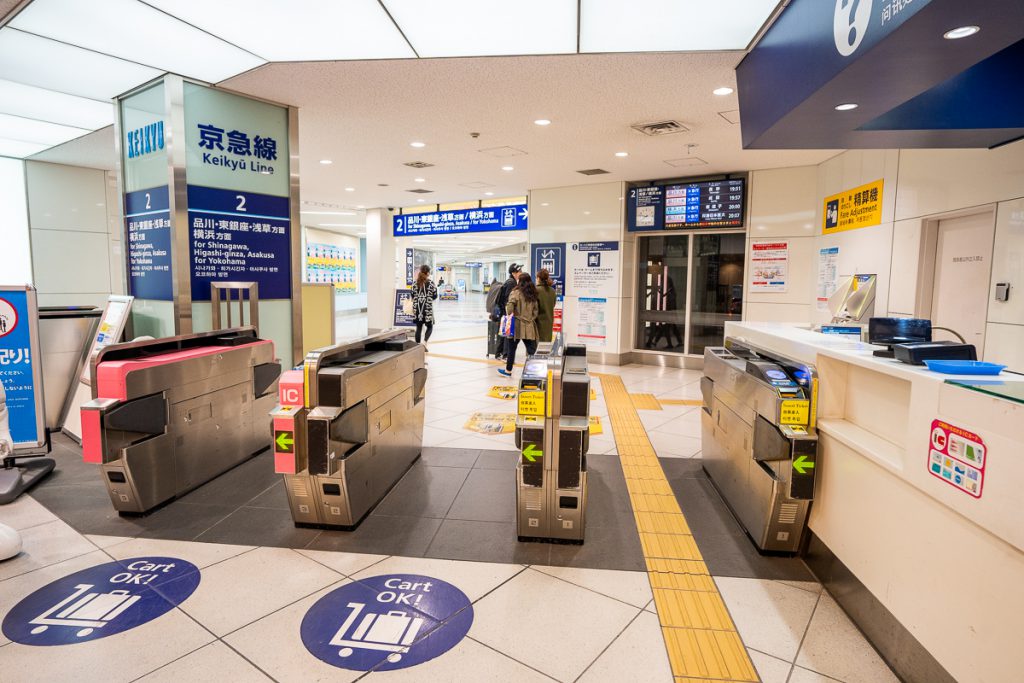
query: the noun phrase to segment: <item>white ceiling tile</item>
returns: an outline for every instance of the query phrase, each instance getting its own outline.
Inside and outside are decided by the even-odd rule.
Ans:
[[[416,56],[377,0],[349,0],[325,3],[321,0],[223,0],[145,0],[149,4],[270,61],[298,61],[409,58]]]
[[[744,50],[779,4],[779,0],[652,0],[580,0],[580,53],[726,50]]]
[[[109,99],[160,75],[158,70],[25,33],[6,27],[0,30],[0,78],[74,95],[96,99]]]
[[[67,126],[6,114],[0,114],[0,138],[15,140],[46,145],[56,145],[89,133],[89,130]]]
[[[78,97],[6,80],[0,80],[0,113],[41,120],[93,130],[113,124],[114,112],[114,103]]]
[[[216,82],[263,64],[263,60],[160,11],[135,0],[103,0],[99,2],[83,2],[79,0],[34,0],[9,23],[11,27],[152,67],[205,81]]]
[[[500,0],[381,0],[421,57],[489,56],[508,55],[563,54],[576,52],[577,30],[577,0],[519,0],[512,2]]]
[[[41,151],[45,150],[50,145],[8,139],[4,138],[0,138],[0,156],[19,158],[24,158]]]

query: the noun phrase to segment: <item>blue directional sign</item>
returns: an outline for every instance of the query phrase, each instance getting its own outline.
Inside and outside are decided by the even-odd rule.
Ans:
[[[359,671],[387,671],[415,666],[443,654],[455,646],[467,635],[475,614],[469,598],[455,586],[439,579],[417,575],[394,574],[369,577],[340,587],[320,599],[304,616],[300,629],[301,638],[307,650],[319,659],[335,667]]]
[[[130,294],[140,299],[171,301],[173,297],[172,276],[172,244],[168,185],[125,193],[125,219],[127,231],[128,281]]]
[[[35,318],[34,305],[29,298],[29,291],[23,288],[0,289],[0,376],[6,395],[6,405],[9,415],[9,427],[13,444],[41,444],[45,439],[40,412],[42,404],[36,395],[35,367],[39,360],[33,357],[33,327]]]
[[[533,244],[531,248],[531,269],[535,278],[538,271],[542,269],[548,270],[551,279],[555,281],[558,294],[564,294],[564,286],[566,274],[566,243],[543,243],[541,244]]]
[[[528,212],[525,204],[507,206],[422,213],[393,216],[393,235],[400,236],[443,235],[483,232],[528,230]]]
[[[186,600],[198,587],[201,577],[199,569],[188,561],[169,557],[135,557],[86,568],[45,585],[23,599],[8,612],[3,621],[3,634],[12,641],[25,645],[48,646],[86,642],[126,631],[158,618]]]

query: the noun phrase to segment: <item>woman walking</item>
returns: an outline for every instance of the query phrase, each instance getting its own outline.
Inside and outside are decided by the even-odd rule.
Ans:
[[[433,303],[438,297],[437,286],[429,279],[430,267],[426,265],[422,265],[412,290],[414,319],[416,328],[415,341],[420,344],[424,326],[427,329],[423,341],[425,347],[431,336],[434,323]]]
[[[550,275],[547,269],[540,269],[537,274],[538,310],[538,326],[539,340],[543,342],[550,342],[553,338],[553,324],[555,304],[557,297],[554,281],[550,280]]]
[[[505,368],[499,368],[498,372],[504,376],[511,376],[519,340],[524,342],[528,355],[535,353],[537,348],[538,332],[538,292],[529,273],[522,272],[519,276],[518,283],[509,295],[506,307],[506,314],[514,316],[514,336],[509,339]]]

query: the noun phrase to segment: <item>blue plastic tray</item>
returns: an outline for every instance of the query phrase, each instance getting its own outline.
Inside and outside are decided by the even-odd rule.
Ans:
[[[952,360],[925,360],[924,362],[929,370],[945,374],[968,375],[998,375],[1007,366],[993,363],[978,361]]]

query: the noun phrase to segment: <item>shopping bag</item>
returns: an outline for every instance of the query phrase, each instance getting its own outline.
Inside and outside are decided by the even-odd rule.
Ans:
[[[500,322],[499,333],[502,337],[512,338],[515,334],[515,315],[503,315]]]

